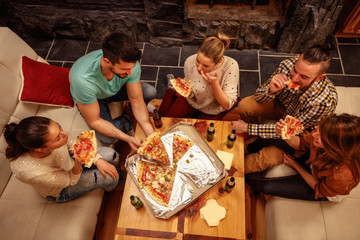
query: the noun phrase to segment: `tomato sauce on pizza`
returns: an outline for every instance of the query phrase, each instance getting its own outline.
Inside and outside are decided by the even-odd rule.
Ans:
[[[165,166],[147,162],[140,160],[139,159],[137,167],[137,177],[140,187],[144,189],[151,198],[157,203],[163,206],[168,206],[171,197],[173,186],[175,179],[176,170],[170,167]]]
[[[175,91],[179,93],[182,96],[186,98],[189,96],[192,90],[193,86],[190,81],[185,80],[187,79],[178,78],[171,79],[170,82]]]
[[[296,135],[302,133],[303,129],[303,125],[302,124],[298,119],[293,117],[289,115],[287,115],[284,120],[285,122],[285,124],[281,130],[281,135],[282,139],[290,139],[291,137]]]
[[[139,148],[137,152],[144,155],[149,157],[156,161],[169,165],[170,165],[170,160],[164,145],[161,139],[160,133],[159,132],[155,132],[153,133],[147,137],[143,144],[143,146]]]
[[[95,131],[94,130],[90,130],[81,133],[78,135],[71,149],[70,149],[74,154],[74,158],[79,161],[85,164],[86,167],[91,167],[97,153],[97,147]]]

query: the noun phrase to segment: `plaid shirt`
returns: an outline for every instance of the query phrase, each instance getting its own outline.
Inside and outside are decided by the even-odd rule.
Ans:
[[[304,132],[310,132],[316,128],[317,124],[321,119],[323,117],[334,112],[337,104],[337,93],[335,88],[331,81],[326,77],[319,81],[312,84],[309,88],[304,91],[285,88],[273,94],[269,94],[269,84],[272,77],[276,74],[283,73],[288,77],[298,58],[291,58],[282,61],[277,69],[267,81],[262,86],[258,88],[255,94],[255,98],[257,102],[268,102],[275,99],[281,103],[287,114],[292,116],[300,120],[304,127]],[[257,135],[263,138],[280,138],[275,131],[275,123],[273,124],[249,124],[248,131],[251,135]]]

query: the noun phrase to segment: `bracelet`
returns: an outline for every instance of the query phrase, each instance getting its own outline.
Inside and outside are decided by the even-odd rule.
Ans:
[[[96,165],[96,163],[101,157],[102,159],[101,155],[97,154],[94,159],[93,164]]]

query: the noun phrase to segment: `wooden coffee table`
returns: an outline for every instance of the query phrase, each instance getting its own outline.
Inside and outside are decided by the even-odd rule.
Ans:
[[[130,203],[130,195],[135,195],[144,200],[141,194],[130,176],[127,176],[117,226],[115,232],[115,240],[149,240],[172,239],[181,240],[246,239],[245,234],[245,197],[244,174],[244,143],[242,135],[238,135],[233,149],[228,149],[225,144],[228,135],[232,129],[231,122],[227,121],[222,121],[187,119],[182,119],[182,121],[191,122],[203,135],[206,139],[206,127],[213,121],[216,129],[214,140],[208,144],[214,151],[221,150],[235,154],[234,155],[232,167],[228,172],[229,176],[205,194],[192,204],[169,219],[166,220],[154,217],[151,210],[147,208],[146,203],[141,210],[136,210]],[[206,222],[200,216],[199,211],[209,199],[215,199],[218,204],[226,208],[226,217],[222,219],[217,227],[209,227]],[[234,190],[230,193],[221,193],[217,190],[225,184],[225,182],[229,177],[234,175],[236,184]],[[163,124],[162,128],[154,130],[162,132],[178,121],[178,119],[168,118],[162,117]],[[136,126],[135,136],[138,140],[146,138],[140,126]]]

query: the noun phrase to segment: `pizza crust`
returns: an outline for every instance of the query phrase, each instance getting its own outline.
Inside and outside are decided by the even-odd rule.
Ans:
[[[175,91],[181,95],[182,96],[186,98],[190,95],[193,87],[193,85],[189,83],[191,82],[184,79],[179,78],[175,79],[176,78],[172,79],[171,78],[170,82]],[[182,86],[183,85],[179,83],[179,81],[183,83],[187,88],[188,89],[183,89]]]

